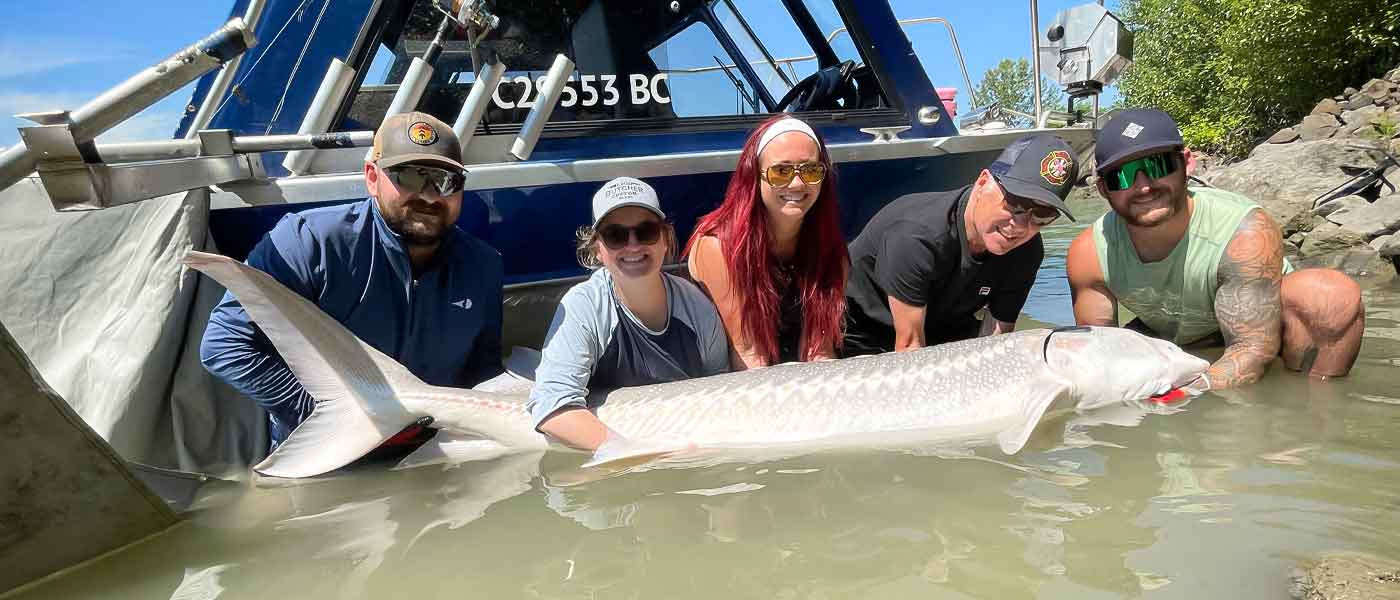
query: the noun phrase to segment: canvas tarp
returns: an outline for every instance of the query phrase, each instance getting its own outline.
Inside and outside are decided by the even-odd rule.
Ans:
[[[31,177],[0,192],[0,289],[5,289],[0,318],[47,383],[126,460],[223,477],[241,477],[266,448],[265,418],[257,407],[208,375],[198,362],[198,345],[210,310],[222,294],[220,286],[183,266],[181,259],[189,249],[206,249],[209,195],[204,189],[98,211],[55,213],[38,179]]]

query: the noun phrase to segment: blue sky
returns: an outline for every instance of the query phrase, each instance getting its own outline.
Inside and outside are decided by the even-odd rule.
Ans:
[[[231,3],[215,0],[106,0],[98,2],[36,2],[25,6],[25,18],[0,20],[0,115],[50,109],[74,109],[107,88],[203,36],[227,19]],[[1030,58],[1028,1],[1000,0],[937,2],[929,0],[890,0],[898,18],[940,16],[954,25],[974,85],[983,72],[1004,58]],[[936,86],[965,88],[946,34],[941,24],[911,25],[906,31]],[[190,94],[187,88],[178,92],[98,139],[108,142],[167,138],[172,134]],[[1041,27],[1052,19],[1057,11],[1083,2],[1069,0],[1043,0],[1039,2]],[[14,128],[26,122],[0,116],[0,148],[14,144],[18,136]],[[777,5],[777,0],[751,0],[740,4]],[[967,109],[966,91],[959,93],[959,106]],[[820,14],[820,0],[809,1]]]

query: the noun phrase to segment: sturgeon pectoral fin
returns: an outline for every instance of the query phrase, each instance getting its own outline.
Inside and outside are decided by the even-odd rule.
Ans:
[[[1070,385],[1057,377],[1053,380],[1033,382],[1028,387],[1032,396],[1027,398],[1023,414],[1017,416],[1017,422],[1011,427],[1002,431],[997,437],[1000,448],[1005,454],[1013,454],[1020,451],[1051,405],[1058,399],[1068,394]]]
[[[353,462],[413,422],[417,416],[399,400],[403,394],[430,390],[404,367],[354,336],[351,332],[306,299],[287,288],[265,273],[221,255],[189,252],[184,263],[208,275],[232,293],[273,344],[300,383],[317,402],[312,414],[268,457],[253,468],[260,473],[276,477],[302,477],[318,475]]]

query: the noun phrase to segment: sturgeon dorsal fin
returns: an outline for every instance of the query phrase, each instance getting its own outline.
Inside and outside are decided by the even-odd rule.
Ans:
[[[541,351],[535,349],[521,346],[514,346],[505,361],[505,370],[527,380],[534,381],[536,371],[542,359]]]
[[[1051,378],[1037,378],[1028,385],[1029,395],[1023,408],[1023,412],[1016,417],[1017,421],[1010,427],[998,434],[997,440],[1001,450],[1007,454],[1015,454],[1021,450],[1052,404],[1058,399],[1068,394],[1070,387],[1069,383],[1058,377]]]
[[[306,299],[288,289],[267,274],[224,256],[199,252],[188,252],[184,263],[208,275],[232,293],[273,344],[301,384],[317,402],[312,414],[271,455],[253,468],[261,474],[279,477],[302,477],[318,475],[347,465],[367,453],[414,421],[419,416],[401,403],[400,396],[432,389],[404,367],[354,336],[351,332]]]

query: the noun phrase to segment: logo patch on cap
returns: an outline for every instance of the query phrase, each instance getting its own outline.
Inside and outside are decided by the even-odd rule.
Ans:
[[[409,139],[416,144],[426,146],[431,145],[437,141],[438,137],[436,132],[432,125],[426,122],[420,121],[412,124],[409,128]]]
[[[1131,123],[1123,130],[1122,135],[1135,140],[1144,129],[1144,127],[1134,122]]]
[[[1068,152],[1061,150],[1053,150],[1042,159],[1040,166],[1040,174],[1049,183],[1056,186],[1062,185],[1067,181],[1073,162]]]
[[[983,286],[979,288],[978,293],[981,296],[986,296],[990,294],[991,290],[990,286]]]

